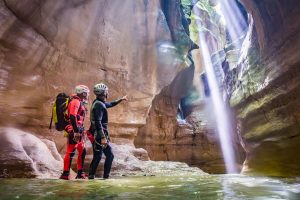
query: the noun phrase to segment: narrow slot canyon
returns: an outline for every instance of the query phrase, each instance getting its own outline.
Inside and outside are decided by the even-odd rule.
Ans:
[[[148,199],[300,199],[300,166],[300,50],[300,0],[122,0],[0,0],[0,134],[2,138],[0,142],[0,199]],[[93,175],[96,180],[88,180],[97,151],[96,146],[99,129],[93,118],[96,114],[94,102],[103,94],[97,93],[97,85],[105,85],[103,120],[107,114],[107,121],[100,125],[103,136],[99,142],[103,152],[102,158]],[[63,92],[70,96],[63,114],[67,124],[64,131],[58,131],[55,123],[57,110],[53,110],[57,95]],[[79,142],[74,139],[77,132],[71,118],[70,105],[77,97],[80,102],[79,110],[83,108],[83,114],[75,116],[80,136]],[[113,153],[109,179],[103,180],[108,167],[104,160],[109,156],[102,145],[104,137]],[[82,142],[84,154],[76,145],[73,153],[68,150],[72,142],[77,145]],[[69,164],[68,180],[60,180]],[[85,181],[77,180],[79,171],[87,176]],[[81,92],[77,89],[83,86],[89,89]],[[117,103],[112,109],[106,102]],[[72,128],[71,132],[66,131],[68,126]],[[50,119],[53,125],[49,129]]]

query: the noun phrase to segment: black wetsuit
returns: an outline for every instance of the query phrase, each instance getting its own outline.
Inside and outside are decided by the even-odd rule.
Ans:
[[[101,139],[106,138],[108,142],[109,140],[109,134],[107,129],[108,123],[108,115],[107,108],[113,107],[114,106],[121,102],[123,100],[118,100],[110,102],[103,102],[105,101],[99,99],[95,99],[92,106],[91,110],[91,114],[90,118],[91,122],[90,130],[89,130],[94,136],[95,140],[93,143],[93,159],[90,165],[89,172],[89,177],[91,177],[95,176],[95,175],[97,168],[102,156],[102,150],[106,157],[104,165],[104,171],[103,178],[108,178],[110,173],[112,162],[114,158],[114,156],[112,152],[111,146],[108,144],[106,148],[101,147]]]

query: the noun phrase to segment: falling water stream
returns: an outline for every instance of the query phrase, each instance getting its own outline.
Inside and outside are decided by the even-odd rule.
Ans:
[[[227,173],[237,173],[237,170],[235,166],[235,158],[233,148],[232,140],[230,130],[231,130],[230,125],[230,121],[227,119],[229,118],[226,112],[225,106],[219,91],[219,89],[211,61],[210,56],[207,45],[204,38],[200,32],[199,37],[201,50],[203,58],[208,81],[210,89],[215,113],[217,128],[220,140],[222,152],[224,157]]]
[[[219,138],[224,159],[227,173],[238,173],[236,166],[235,157],[233,148],[232,137],[232,130],[230,121],[221,95],[215,74],[212,63],[211,58],[211,52],[210,52],[203,32],[199,31],[199,43],[200,48],[203,60],[203,62],[208,81],[209,86],[211,93],[211,97],[213,104]],[[200,31],[203,25],[200,20],[196,20],[196,25]],[[201,16],[198,9],[194,9],[194,11],[197,16]],[[237,34],[235,26],[231,26],[234,27],[233,32]],[[232,24],[227,24],[228,27]],[[224,20],[226,21],[226,17]]]

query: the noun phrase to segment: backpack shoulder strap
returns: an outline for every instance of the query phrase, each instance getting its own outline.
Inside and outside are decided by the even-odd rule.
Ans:
[[[53,117],[53,111],[52,113],[50,121],[49,128],[50,129],[52,129],[52,125]]]

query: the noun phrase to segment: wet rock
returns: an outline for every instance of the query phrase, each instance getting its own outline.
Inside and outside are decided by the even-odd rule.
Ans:
[[[0,158],[0,172],[1,177],[18,178],[34,178],[32,177],[47,178],[58,177],[60,174],[63,167],[62,159],[59,154],[58,154],[54,143],[48,140],[44,140],[44,142],[35,136],[31,134],[17,129],[11,128],[0,128],[1,139],[0,144],[0,149],[1,153]],[[50,148],[49,150],[48,145]]]
[[[0,128],[0,133],[2,136],[0,143],[1,156],[0,154],[0,177],[5,178],[58,178],[62,172],[63,166],[63,160],[56,148],[55,143],[46,139],[42,139],[42,140],[31,134],[14,128]],[[136,175],[140,176],[145,175],[162,175],[167,172],[173,175],[178,175],[182,173],[203,174],[203,172],[196,168],[191,168],[187,165],[183,163],[173,162],[158,162],[150,161],[147,153],[144,149],[138,148],[128,144],[123,145],[111,144],[115,157],[112,168],[112,176],[121,176]],[[88,153],[86,157],[84,169],[88,173],[88,168],[92,158],[92,152],[91,145],[87,145]],[[104,154],[102,160],[98,168],[98,175],[101,176],[103,172],[103,166],[105,158]],[[76,157],[75,155],[72,168],[76,171]],[[76,174],[71,170],[71,178],[74,179]]]
[[[116,175],[120,175],[120,171],[122,171],[121,175],[122,174],[128,174],[136,172],[141,171],[141,167],[140,163],[144,160],[149,160],[148,153],[143,149],[136,149],[134,146],[126,144],[120,145],[116,145],[118,144],[111,143],[112,150],[114,154],[114,160],[112,166],[112,174]],[[88,172],[89,166],[92,160],[93,156],[92,148],[91,145],[87,145],[87,156],[86,156],[84,169],[87,173]],[[96,175],[101,176],[102,178],[104,167],[105,155],[103,154],[102,158],[98,167]],[[75,161],[74,159],[72,168],[75,170],[76,168],[76,162],[77,156],[75,156]]]
[[[153,175],[157,176],[164,175],[177,176],[185,174],[196,175],[200,175],[205,174],[203,171],[196,167],[189,167],[187,164],[178,162],[157,161],[153,161],[149,160],[148,154],[146,150],[139,148],[138,149],[130,145],[118,145],[111,142],[112,149],[115,157],[113,162],[111,174],[113,176],[153,176]],[[97,176],[102,177],[103,172],[103,168],[105,157],[104,155],[98,167],[97,172]],[[91,153],[88,153],[86,161],[85,170],[88,170],[88,165],[92,158]],[[92,152],[89,149],[88,152]]]

